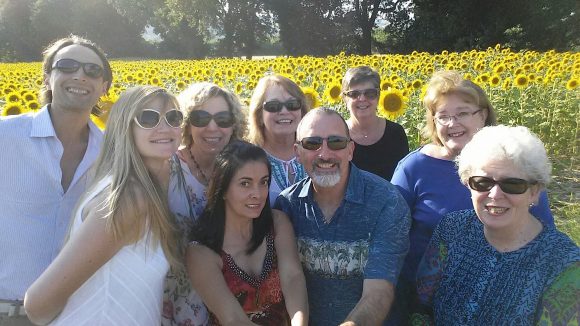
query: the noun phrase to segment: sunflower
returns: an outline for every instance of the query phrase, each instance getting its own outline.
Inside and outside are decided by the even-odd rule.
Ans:
[[[567,81],[566,85],[566,89],[569,90],[573,90],[577,88],[579,84],[579,80],[576,78],[571,78],[571,79]]]
[[[40,106],[39,102],[34,99],[34,100],[27,101],[25,104],[28,109],[34,111],[38,110],[40,107]]]
[[[524,74],[520,74],[516,76],[513,83],[514,85],[515,86],[519,88],[524,88],[528,86],[528,77]]]
[[[28,112],[28,110],[23,107],[19,102],[15,103],[10,103],[5,106],[4,107],[1,112],[0,115],[3,116],[19,115]]]
[[[386,91],[381,94],[378,107],[378,114],[391,120],[395,119],[403,114],[406,108],[408,100],[399,89],[391,89]]]
[[[300,87],[303,92],[307,101],[310,103],[311,108],[315,108],[319,107],[320,104],[319,95],[315,89],[311,87]]]
[[[395,83],[392,81],[388,79],[384,79],[381,81],[380,88],[383,92],[384,91],[388,90],[390,88],[394,88],[395,87]]]
[[[499,86],[499,85],[501,82],[501,77],[497,74],[495,74],[491,76],[488,81],[490,86],[495,87]]]
[[[5,95],[5,102],[8,104],[17,103],[21,102],[21,95],[18,93],[13,91]]]
[[[332,83],[331,83],[325,88],[324,97],[328,102],[328,103],[333,104],[339,103],[341,100],[341,86],[338,82],[334,82]]]
[[[415,79],[411,84],[412,88],[415,90],[420,89],[423,85],[423,81],[419,79]]]

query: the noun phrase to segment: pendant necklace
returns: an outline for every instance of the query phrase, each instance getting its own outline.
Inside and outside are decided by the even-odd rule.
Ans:
[[[209,183],[209,179],[205,174],[198,163],[195,159],[192,153],[191,146],[189,149],[190,157],[194,164],[194,165],[198,172],[198,178],[200,175],[203,179],[201,183],[205,185],[206,185]]]

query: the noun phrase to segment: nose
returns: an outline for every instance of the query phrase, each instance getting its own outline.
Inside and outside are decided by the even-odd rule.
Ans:
[[[220,129],[219,128],[217,124],[213,118],[209,121],[209,122],[207,126],[205,127],[208,129],[212,130],[216,129]]]
[[[500,184],[495,184],[489,191],[488,197],[492,198],[501,197],[505,195],[503,191],[501,189],[499,185]]]
[[[328,146],[327,140],[323,140],[323,142],[319,150],[318,151],[318,157],[325,159],[325,158],[329,157],[330,152],[332,152],[332,151]]]
[[[81,80],[85,81],[87,78],[82,67],[80,67],[77,71],[73,72],[73,79],[77,80]]]

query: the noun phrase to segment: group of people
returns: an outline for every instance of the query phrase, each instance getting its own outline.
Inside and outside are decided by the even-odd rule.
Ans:
[[[429,82],[424,100],[426,115],[424,135],[430,142],[411,152],[402,126],[377,116],[381,77],[370,67],[349,68],[343,80],[343,98],[351,116],[346,120],[332,108],[311,108],[298,84],[280,75],[263,76],[254,90],[246,117],[235,93],[209,82],[195,83],[176,96],[157,86],[138,86],[123,92],[110,111],[104,135],[90,120],[90,114],[99,114],[98,100],[112,84],[112,69],[103,51],[90,41],[73,35],[49,45],[44,52],[42,101],[44,106],[38,113],[0,120],[1,167],[0,181],[0,323],[10,325],[48,324],[57,325],[460,325],[544,324],[567,325],[580,319],[580,251],[574,242],[555,228],[545,189],[550,180],[550,164],[542,142],[525,127],[498,126],[494,110],[482,88],[452,71],[436,72]]]

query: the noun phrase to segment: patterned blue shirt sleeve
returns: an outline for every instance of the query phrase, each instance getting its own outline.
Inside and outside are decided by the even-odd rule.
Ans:
[[[395,286],[406,255],[409,249],[409,241],[410,213],[408,205],[396,188],[389,184],[386,190],[387,192],[385,203],[379,213],[376,226],[371,237],[369,248],[369,256],[365,272],[365,279],[386,279]]]

